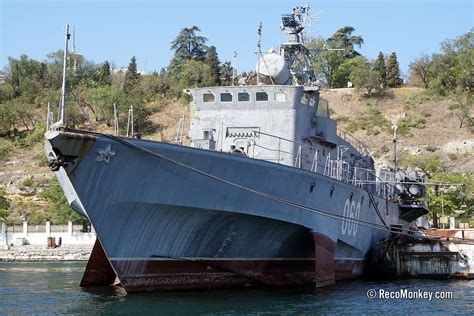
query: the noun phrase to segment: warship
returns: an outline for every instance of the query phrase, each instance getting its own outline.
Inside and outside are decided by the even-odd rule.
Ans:
[[[334,284],[338,280],[354,279],[362,275],[372,250],[393,232],[407,229],[414,220],[428,211],[422,200],[425,192],[423,184],[409,176],[398,184],[393,170],[375,171],[369,148],[350,134],[337,128],[335,120],[331,119],[327,101],[320,97],[320,86],[311,63],[316,53],[305,46],[304,23],[309,10],[308,6],[296,8],[281,17],[281,28],[289,37],[278,49],[264,54],[259,50],[256,74],[236,85],[189,89],[185,91],[192,99],[194,113],[189,130],[190,146],[65,128],[64,115],[64,101],[66,97],[66,69],[68,30],[66,26],[62,98],[57,123],[48,111],[48,130],[45,135],[45,149],[49,162],[72,208],[89,219],[98,237],[81,282],[82,286],[105,284],[121,284],[127,292],[269,285],[314,285],[318,287]]]

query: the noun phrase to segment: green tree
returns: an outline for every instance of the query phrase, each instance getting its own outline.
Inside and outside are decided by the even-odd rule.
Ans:
[[[36,82],[41,71],[41,65],[38,61],[31,59],[26,55],[21,55],[19,59],[17,59],[10,57],[8,59],[9,63],[6,69],[7,79],[18,92],[17,95],[21,94],[21,85],[25,79],[35,79]]]
[[[0,103],[0,135],[15,136],[18,128],[21,124],[28,131],[33,127],[34,127],[37,121],[37,117],[34,111],[32,111],[34,105],[30,103],[28,99],[22,96],[5,102],[6,103]]]
[[[462,91],[472,91],[474,87],[474,29],[453,40],[448,40],[442,43],[443,54],[452,60],[452,66],[450,70],[454,74],[456,88]]]
[[[183,65],[182,70],[178,78],[179,82],[179,87],[183,89],[186,88],[191,88],[209,86],[213,86],[214,78],[210,66],[203,62],[195,60],[190,60]]]
[[[386,88],[387,84],[387,72],[385,62],[385,58],[382,52],[379,52],[378,56],[374,63],[373,70],[377,72],[379,74],[381,81],[382,88]]]
[[[213,77],[213,81],[214,81],[213,85],[220,85],[221,81],[221,74],[220,63],[216,49],[214,46],[211,46],[207,48],[207,52],[205,60],[205,62],[210,68],[211,76]]]
[[[181,66],[181,70],[177,73],[169,77],[171,81],[170,89],[170,93],[175,97],[179,98],[183,97],[186,98],[182,101],[187,101],[187,97],[182,94],[183,89],[210,86],[214,85],[214,78],[213,74],[209,65],[204,62],[196,60],[190,60]],[[224,83],[224,82],[221,76],[221,82]]]
[[[222,85],[228,86],[232,84],[233,68],[230,62],[225,62],[220,65],[220,81]]]
[[[85,224],[89,222],[86,217],[80,215],[71,208],[59,184],[58,180],[54,176],[50,183],[50,187],[41,192],[40,195],[43,198],[48,202],[47,209],[51,217],[51,221],[55,224],[66,224],[69,220],[76,224]]]
[[[426,54],[422,54],[421,56],[412,61],[409,65],[409,79],[411,84],[417,86],[421,86],[424,88],[428,88],[429,78],[430,57]]]
[[[59,51],[52,52],[47,55],[47,79],[46,79],[48,87],[54,89],[61,89],[62,79],[63,57],[63,50],[57,50]]]
[[[429,207],[431,216],[434,222],[434,226],[438,228],[438,218],[443,215],[448,216],[456,216],[460,214],[459,219],[465,221],[471,220],[474,213],[474,179],[472,174],[449,173],[447,172],[434,174],[430,180],[436,183],[443,183],[439,184],[430,185],[427,190],[430,197]],[[454,185],[449,185],[450,182]]]
[[[400,76],[400,72],[399,65],[395,51],[389,57],[387,63],[387,86],[391,88],[396,88],[400,87],[403,82],[403,81]]]
[[[193,26],[189,28],[183,28],[175,39],[171,43],[171,49],[175,52],[174,56],[169,65],[169,70],[173,73],[177,73],[182,65],[183,65],[189,60],[193,59],[202,60],[206,57],[207,47],[205,44],[208,38],[195,34],[201,31],[199,27]]]
[[[344,48],[347,56],[354,57],[361,54],[354,51],[354,47],[356,46],[360,48],[364,41],[362,37],[357,35],[352,35],[355,30],[355,28],[351,26],[345,26],[336,31],[327,41],[328,44],[334,46],[338,48]]]
[[[445,166],[443,161],[440,155],[436,154],[430,154],[422,156],[412,155],[408,155],[402,159],[402,166],[407,167],[409,166],[426,174],[427,178],[432,178],[435,174],[445,172]]]
[[[140,74],[138,73],[136,60],[135,56],[133,56],[128,66],[123,85],[123,89],[125,93],[129,94],[138,84],[140,80]]]
[[[449,106],[452,114],[454,116],[458,119],[459,123],[459,128],[461,128],[466,124],[471,131],[474,132],[474,117],[473,113],[474,107],[474,96],[471,94],[460,93],[458,92],[455,96],[456,103]]]
[[[4,103],[0,103],[0,135],[5,135],[10,137],[15,134],[16,126],[16,122],[18,118],[18,114],[17,112],[12,110],[12,107],[13,101],[8,101]],[[13,131],[13,135],[12,134]]]
[[[321,39],[315,39],[309,44],[309,48],[316,51],[315,69],[318,73],[322,73],[324,78],[323,82],[325,82],[329,88],[346,87],[350,73],[347,67],[341,67],[347,60],[360,55],[355,49],[355,47],[360,47],[364,42],[362,37],[357,35],[353,35],[355,29],[349,25],[338,30],[329,38],[325,41]],[[329,49],[344,49],[344,51],[336,51],[326,50]]]
[[[6,193],[4,189],[0,187],[0,210],[7,210],[10,206],[10,204],[6,196]]]
[[[474,31],[472,30],[453,40],[446,40],[441,44],[442,52],[437,54],[433,54],[429,65],[428,80],[428,84],[429,88],[439,94],[444,95],[457,91],[471,92],[474,88]]]
[[[349,79],[353,84],[356,90],[360,90],[365,89],[369,95],[375,90],[375,91],[379,92],[382,88],[383,83],[382,78],[379,71],[375,70],[371,64],[364,56],[360,56],[353,58]]]
[[[99,74],[98,76],[98,80],[97,84],[100,86],[110,86],[111,84],[111,72],[110,65],[108,61],[105,61],[100,68]]]
[[[47,75],[48,70],[47,69],[47,65],[45,62],[41,62],[40,65],[39,70],[37,75],[37,79],[39,83],[40,83],[42,88],[46,88],[48,86],[47,77],[48,73]]]
[[[442,54],[433,54],[432,57],[429,68],[429,73],[434,75],[429,76],[429,88],[436,93],[441,95],[445,95],[454,90],[456,86],[456,78],[455,74],[452,70],[454,66],[454,60],[449,56]]]
[[[94,109],[96,116],[96,120],[103,121],[109,126],[111,125],[114,119],[113,112],[113,105],[115,102],[118,109],[123,103],[125,98],[125,94],[121,88],[115,85],[111,86],[101,86],[90,88],[85,91],[85,99]]]
[[[326,57],[326,53],[324,51],[326,48],[326,41],[322,38],[313,38],[307,46],[309,50],[313,51],[314,58],[312,61],[312,65],[317,76],[319,81],[324,85],[329,86],[328,81],[331,77],[331,70],[330,66]]]
[[[11,84],[9,83],[5,83],[0,85],[0,103],[7,101],[13,98],[13,88]]]

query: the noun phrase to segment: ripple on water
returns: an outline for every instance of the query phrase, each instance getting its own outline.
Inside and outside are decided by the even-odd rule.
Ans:
[[[374,314],[466,314],[474,309],[474,280],[441,281],[437,280],[406,280],[387,282],[343,282],[331,287],[316,289],[312,287],[298,288],[275,288],[174,292],[139,293],[128,296],[122,288],[102,287],[80,288],[79,284],[86,262],[57,262],[55,263],[0,263],[0,314],[127,314],[158,313],[166,315],[191,314],[219,315],[244,314]],[[429,291],[453,291],[454,298],[445,300],[385,299],[369,299],[366,294],[368,289],[395,291],[402,289]]]

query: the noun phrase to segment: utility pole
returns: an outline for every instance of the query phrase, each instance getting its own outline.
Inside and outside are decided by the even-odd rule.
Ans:
[[[402,118],[404,118],[406,114],[404,113],[399,113],[391,117],[385,117],[393,123],[391,127],[393,131],[392,145],[393,149],[393,162],[394,172],[395,174],[398,170],[397,149],[397,137],[398,121]]]
[[[237,68],[236,59],[237,55],[238,55],[236,51],[234,51],[233,54],[233,65],[232,69],[233,67],[232,78],[232,86],[236,85],[235,84],[235,78],[237,74]]]
[[[115,136],[119,136],[118,121],[118,116],[117,111],[116,104],[114,101],[113,105],[114,117],[114,124]]]
[[[394,172],[396,173],[398,169],[397,160],[397,136],[396,134],[398,126],[396,121],[394,120],[392,123],[393,137],[392,141],[393,147],[393,156]]]
[[[257,67],[256,72],[257,79],[257,84],[258,86],[260,82],[259,75],[260,59],[261,51],[261,40],[262,28],[263,26],[261,21],[260,23],[257,32],[258,36],[257,37],[257,50],[256,54],[257,58]]]

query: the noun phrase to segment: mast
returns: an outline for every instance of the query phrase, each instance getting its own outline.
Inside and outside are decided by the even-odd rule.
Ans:
[[[292,13],[282,15],[280,28],[282,31],[286,31],[288,37],[286,42],[280,45],[280,53],[285,59],[288,64],[294,83],[299,84],[313,86],[319,86],[315,72],[312,65],[313,54],[303,45],[305,40],[303,32],[305,25],[310,19],[309,10],[310,10],[309,5],[305,7],[295,7]]]
[[[67,90],[66,77],[67,66],[68,48],[68,42],[70,38],[69,30],[69,26],[67,23],[65,26],[65,37],[64,50],[63,65],[62,82],[61,97],[59,109],[59,119],[56,123],[52,125],[52,128],[59,128],[64,126],[64,111],[66,99]]]

